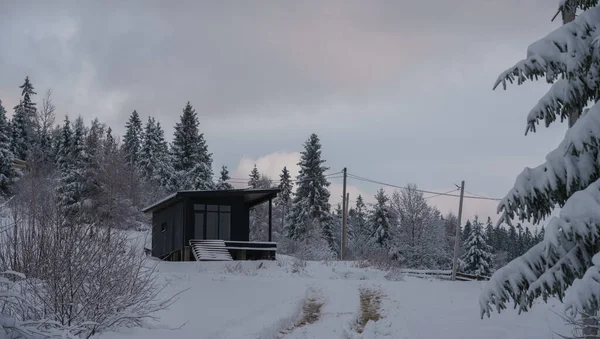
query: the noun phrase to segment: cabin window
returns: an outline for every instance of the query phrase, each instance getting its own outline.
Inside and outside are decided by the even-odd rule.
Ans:
[[[194,220],[195,230],[195,239],[212,239],[231,240],[231,206],[225,205],[202,205],[194,204],[195,216]],[[196,207],[198,206],[202,206],[201,209]]]
[[[204,217],[205,213],[201,212],[197,212],[195,213],[194,224],[194,234],[196,239],[203,239],[204,237]]]
[[[205,205],[203,204],[194,204],[194,210],[197,211],[204,211],[205,209]]]

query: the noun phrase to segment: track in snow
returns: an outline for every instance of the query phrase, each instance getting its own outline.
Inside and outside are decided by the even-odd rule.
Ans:
[[[349,328],[349,324],[356,320],[360,307],[359,298],[358,283],[347,281],[343,284],[335,281],[326,281],[319,285],[318,289],[323,305],[321,308],[320,317],[316,322],[295,328],[281,337],[285,339],[314,338],[321,338],[325,335],[329,338],[346,338],[345,329]]]

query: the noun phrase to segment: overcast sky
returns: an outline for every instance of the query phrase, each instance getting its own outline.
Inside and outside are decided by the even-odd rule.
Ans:
[[[467,192],[502,198],[524,166],[537,166],[561,139],[567,126],[561,125],[524,137],[526,115],[549,85],[540,83],[492,91],[492,86],[498,74],[526,56],[526,47],[561,24],[550,20],[557,9],[557,0],[313,1],[38,1],[34,2],[3,0],[0,6],[0,97],[10,114],[19,97],[19,86],[28,74],[39,94],[52,87],[59,117],[82,115],[87,121],[97,117],[121,134],[129,114],[135,108],[145,121],[149,115],[159,119],[169,138],[187,100],[196,107],[216,168],[226,164],[235,177],[246,176],[255,162],[263,173],[276,177],[283,165],[294,166],[303,143],[313,131],[322,139],[324,157],[334,173],[347,166],[349,173],[398,185],[413,183],[426,190],[448,191],[465,179]],[[467,200],[465,204],[466,215],[495,216],[496,202]],[[350,180],[352,200],[360,192],[370,197],[380,186]],[[457,211],[458,200],[453,198],[431,198],[442,212]],[[333,179],[334,196],[340,195],[340,179]]]

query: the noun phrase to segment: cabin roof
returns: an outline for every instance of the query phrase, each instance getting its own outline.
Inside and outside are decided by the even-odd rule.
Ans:
[[[244,203],[252,207],[276,197],[280,190],[279,188],[271,188],[267,189],[242,189],[220,190],[193,190],[179,191],[168,196],[142,209],[142,212],[152,212],[156,210],[162,209],[171,205],[185,197],[198,198],[205,198],[209,199],[214,198],[243,197],[244,199]]]

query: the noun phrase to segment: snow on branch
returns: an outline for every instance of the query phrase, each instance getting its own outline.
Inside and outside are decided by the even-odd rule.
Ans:
[[[501,83],[505,90],[507,82],[521,84],[528,80],[536,80],[541,77],[545,77],[547,82],[554,84],[549,91],[536,105],[530,112],[527,119],[528,126],[527,131],[531,130],[535,131],[535,125],[540,120],[545,120],[546,127],[555,121],[558,115],[562,119],[566,118],[571,110],[581,111],[589,101],[594,100],[600,79],[600,70],[598,66],[598,46],[596,39],[600,36],[597,26],[600,21],[600,7],[594,7],[583,13],[573,21],[556,29],[545,37],[530,45],[527,52],[527,57],[500,75],[493,86],[495,90]],[[583,8],[588,8],[590,1],[567,1],[566,4]]]
[[[481,316],[488,315],[495,307],[498,312],[506,308],[506,303],[512,299],[521,312],[530,308],[534,300],[542,295],[544,301],[550,296],[556,296],[562,300],[568,287],[572,286],[567,296],[567,308],[588,311],[596,307],[600,290],[597,279],[600,275],[599,267],[594,265],[600,262],[600,257],[597,256],[598,248],[597,244],[600,239],[600,180],[597,180],[584,190],[575,193],[568,200],[561,211],[559,217],[553,217],[547,225],[544,240],[524,254],[496,272],[480,295]]]
[[[517,178],[513,187],[501,201],[498,207],[498,212],[502,214],[499,222],[506,222],[510,224],[512,219],[516,218],[537,223],[550,215],[555,207],[563,205],[571,194],[586,187],[600,177],[600,158],[599,154],[600,140],[600,105],[595,105],[567,131],[564,139],[558,147],[546,156],[546,162],[534,168],[525,168]]]

